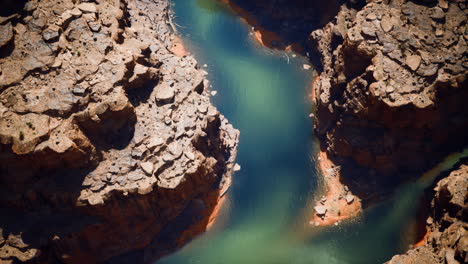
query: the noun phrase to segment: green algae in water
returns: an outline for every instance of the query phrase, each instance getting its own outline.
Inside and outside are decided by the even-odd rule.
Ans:
[[[392,200],[367,208],[362,216],[336,226],[313,232],[306,219],[299,218],[316,187],[316,174],[311,156],[313,145],[311,120],[308,116],[311,108],[308,96],[312,73],[301,68],[307,61],[302,58],[287,59],[285,53],[271,51],[255,44],[249,35],[248,26],[244,24],[219,0],[173,0],[176,22],[188,48],[202,65],[207,62],[210,82],[219,93],[212,99],[218,108],[241,133],[237,162],[242,165],[242,170],[234,175],[232,187],[229,193],[229,212],[225,212],[223,225],[200,236],[172,255],[158,261],[163,264],[211,263],[228,264],[284,264],[288,263],[309,264],[339,263],[352,264],[383,263],[396,254],[406,251],[408,244],[406,230],[409,222],[415,219],[419,198],[425,188],[429,187],[435,176],[425,177],[421,180],[401,187]],[[451,165],[458,156],[443,164]],[[436,175],[442,171],[442,167],[431,173]],[[301,235],[309,232],[315,235]]]

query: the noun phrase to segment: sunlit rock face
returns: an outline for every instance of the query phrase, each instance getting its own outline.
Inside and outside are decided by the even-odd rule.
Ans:
[[[45,262],[56,260],[66,263],[97,263],[130,251],[148,249],[163,228],[186,209],[192,202],[217,193],[228,184],[237,146],[238,133],[209,101],[208,83],[194,58],[170,52],[176,44],[174,33],[165,20],[168,10],[168,2],[164,0],[147,2],[141,1],[32,1],[16,9],[14,5],[10,8],[11,13],[0,18],[0,156],[0,262],[11,263],[32,261]],[[143,261],[147,262],[161,254],[154,249],[145,253]],[[203,210],[211,210],[212,204],[206,204]]]
[[[466,117],[468,109],[464,99],[468,94],[464,61],[467,45],[463,35],[467,16],[462,3],[451,2],[427,3],[408,1],[370,1],[362,9],[354,9],[344,5],[335,20],[311,34],[310,45],[320,59],[319,69],[321,73],[315,87],[317,110],[315,128],[327,151],[333,155],[351,160],[358,165],[371,168],[377,173],[394,177],[398,175],[403,178],[429,168],[449,152],[460,149],[467,144],[468,121]]]

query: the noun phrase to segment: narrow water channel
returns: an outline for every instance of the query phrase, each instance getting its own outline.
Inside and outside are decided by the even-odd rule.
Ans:
[[[234,175],[232,187],[229,192],[229,201],[215,227],[172,255],[156,262],[166,264],[212,263],[229,264],[275,264],[302,263],[323,264],[344,263],[349,264],[382,263],[390,259],[392,255],[406,251],[410,242],[407,238],[408,223],[415,218],[418,198],[428,184],[414,183],[404,186],[394,198],[366,210],[361,217],[326,229],[314,230],[307,220],[299,217],[316,190],[317,180],[315,165],[312,158],[314,146],[312,124],[309,114],[311,109],[311,103],[308,95],[313,72],[302,69],[306,59],[281,52],[275,52],[257,45],[252,39],[247,26],[218,0],[173,0],[176,24],[188,50],[192,52],[201,65],[206,64],[213,89],[219,92],[212,99],[218,108],[241,133],[237,162],[242,166],[242,170]]]

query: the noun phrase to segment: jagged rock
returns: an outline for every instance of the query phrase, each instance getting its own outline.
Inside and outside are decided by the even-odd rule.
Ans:
[[[2,47],[4,46],[12,40],[14,35],[13,34],[13,28],[10,22],[5,25],[0,25],[0,47]]]
[[[431,18],[435,19],[436,20],[440,20],[445,18],[445,12],[439,7],[434,7],[432,11]]]
[[[392,24],[392,20],[388,15],[384,15],[382,18],[381,23],[381,27],[384,32],[386,32],[386,33],[391,31],[394,25]]]
[[[315,205],[314,209],[317,215],[320,216],[325,216],[325,215],[327,211],[328,210],[326,206],[320,205],[316,206]]]
[[[354,200],[355,199],[354,195],[353,195],[349,193],[348,193],[345,198],[345,199],[348,204],[351,204]]]
[[[57,40],[60,34],[59,33],[60,28],[54,25],[51,26],[47,28],[47,29],[43,31],[42,35],[44,39],[45,40],[50,42],[51,41]]]
[[[164,140],[160,137],[158,136],[154,136],[156,137],[152,137],[149,141],[147,145],[147,146],[150,150],[154,150],[153,149],[164,144]]]
[[[463,212],[466,205],[465,201],[468,194],[468,165],[465,164],[451,172],[449,176],[439,181],[434,189],[436,193],[434,198],[431,203],[430,214],[426,221],[426,225],[429,232],[429,236],[423,245],[415,249],[410,250],[404,254],[395,256],[387,264],[408,263],[438,263],[466,263],[468,259],[468,231],[466,230],[467,222]]]
[[[162,83],[156,87],[156,98],[157,102],[164,104],[171,103],[173,102],[175,95],[175,93],[174,88],[167,84],[167,83],[164,82]]]
[[[36,263],[47,263],[51,260],[62,263],[103,263],[136,250],[151,249],[135,263],[150,262],[192,238],[184,235],[176,244],[168,241],[166,249],[150,244],[159,240],[161,229],[171,225],[193,199],[217,194],[223,183],[230,180],[228,172],[234,165],[238,133],[210,103],[209,94],[193,90],[195,85],[209,83],[203,78],[206,74],[192,57],[178,58],[169,51],[174,35],[165,20],[169,6],[168,1],[104,0],[100,1],[43,0],[27,2],[27,10],[0,22],[0,40],[9,45],[0,58],[0,187],[0,215],[5,216],[13,208],[17,213],[0,222],[0,261],[14,259]],[[26,238],[31,244],[22,249],[4,240],[12,233],[21,239]],[[205,106],[205,113],[197,113],[197,105]],[[32,208],[36,212],[29,218]],[[33,221],[36,227],[28,228]],[[48,231],[36,233],[39,229]]]
[[[468,121],[460,114],[468,111],[467,105],[459,99],[468,96],[468,89],[457,89],[466,86],[466,72],[463,67],[464,53],[467,49],[466,42],[459,37],[465,35],[458,25],[467,21],[466,11],[454,4],[449,4],[445,13],[441,8],[412,1],[368,1],[359,7],[343,5],[335,20],[310,35],[310,46],[320,60],[316,68],[322,71],[316,82],[314,94],[317,107],[314,124],[315,130],[330,155],[353,163],[357,168],[349,171],[366,171],[370,175],[359,178],[371,178],[371,171],[376,170],[382,175],[377,184],[385,184],[383,179],[397,172],[402,179],[416,175],[444,156],[461,145],[468,144],[468,139],[464,135],[468,129]],[[364,193],[372,193],[366,188],[374,188],[361,183],[353,187]],[[446,12],[445,18],[431,24],[431,15],[441,19]],[[455,119],[460,120],[455,129],[450,120]],[[430,148],[426,148],[427,142],[433,142]],[[445,30],[443,36],[437,29]],[[349,172],[351,179],[354,172]]]
[[[73,8],[75,9],[69,10],[69,11],[72,16],[77,17],[81,16],[82,15],[82,11],[78,8]],[[68,17],[66,14],[65,17]]]
[[[144,162],[140,164],[141,167],[144,172],[149,175],[152,175],[154,167],[153,163],[151,162]]]
[[[88,3],[84,2],[86,3],[82,3],[77,6],[80,11],[87,13],[96,13],[97,11],[96,5],[93,3]]]
[[[406,64],[412,69],[410,70],[416,71],[418,68],[421,62],[421,57],[417,55],[411,55],[406,58]]]

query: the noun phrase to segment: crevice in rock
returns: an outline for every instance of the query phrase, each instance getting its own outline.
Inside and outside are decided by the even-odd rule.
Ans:
[[[23,9],[25,5],[28,0],[3,0],[1,4],[0,12],[0,16],[3,17],[7,17],[15,14],[22,13]]]

